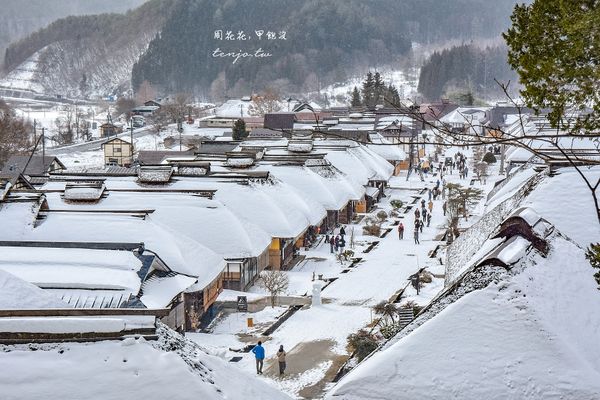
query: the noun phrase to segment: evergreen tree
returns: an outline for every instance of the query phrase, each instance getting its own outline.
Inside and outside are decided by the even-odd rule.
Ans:
[[[365,80],[362,85],[363,104],[367,107],[374,107],[376,103],[376,99],[374,97],[374,88],[375,90],[373,74],[369,71]]]
[[[385,88],[386,90],[385,85],[382,78],[380,73],[377,71],[374,75],[373,91],[374,103],[375,107],[377,105],[384,104]]]
[[[357,87],[355,86],[353,90],[352,95],[351,106],[353,107],[357,107],[361,106],[361,102],[360,93]]]
[[[244,140],[248,135],[248,133],[246,130],[246,125],[244,121],[245,120],[239,119],[235,122],[233,129],[233,135],[232,133],[233,140],[238,141]]]

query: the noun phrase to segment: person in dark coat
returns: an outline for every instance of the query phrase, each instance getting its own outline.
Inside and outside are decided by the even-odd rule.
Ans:
[[[344,227],[345,226],[341,226],[339,234],[343,237],[346,233]]]
[[[430,212],[427,216],[427,227],[431,226],[430,225],[431,219],[431,214]]]
[[[262,346],[262,342],[258,340],[258,344],[252,349],[252,353],[254,353],[256,361],[257,374],[262,374],[262,370],[265,356],[265,351],[263,347]]]
[[[426,222],[427,214],[428,214],[426,209],[424,206],[421,211],[421,215],[422,215],[423,222]]]
[[[335,237],[332,235],[330,238],[329,242],[330,246],[330,252],[333,253],[334,253],[335,241]]]
[[[443,215],[445,216],[447,211],[447,203],[445,200],[442,206],[443,211]]]
[[[414,240],[415,244],[420,244],[419,239],[419,227],[417,226],[415,226],[414,235]]]
[[[279,372],[280,376],[284,374],[286,367],[286,353],[284,350],[283,345],[280,345],[280,347],[277,353],[278,362],[279,366]]]
[[[418,208],[416,208],[415,211],[414,216],[415,214],[415,219],[420,219],[420,212]]]
[[[335,249],[336,253],[338,251],[340,238],[338,235],[336,235],[334,241]]]
[[[398,226],[399,239],[401,240],[403,239],[404,227],[403,223],[401,221],[400,224]]]

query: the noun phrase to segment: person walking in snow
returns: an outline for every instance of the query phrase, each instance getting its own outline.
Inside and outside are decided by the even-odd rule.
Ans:
[[[420,244],[419,239],[419,228],[417,224],[415,227],[414,234],[414,240],[415,244]],[[418,224],[418,222],[416,223]]]
[[[402,222],[401,221],[398,227],[399,239],[399,240],[403,240],[404,226]]]
[[[265,351],[263,347],[262,346],[262,342],[258,340],[258,344],[252,349],[252,353],[254,353],[256,361],[257,374],[262,374],[262,370],[265,356]]]
[[[443,215],[446,216],[447,208],[447,203],[445,200],[442,206],[443,211]]]
[[[420,212],[418,208],[416,208],[415,211],[414,216],[415,214],[415,218],[416,220],[420,219]]]
[[[422,215],[423,222],[425,222],[427,217],[427,211],[425,207],[423,207],[421,211],[421,215]]]
[[[281,377],[284,373],[286,368],[286,353],[284,350],[283,345],[280,345],[280,347],[277,353],[278,362],[279,366],[279,374]]]
[[[430,200],[428,204],[429,213],[431,214],[433,208],[433,204],[434,205],[432,201]]]
[[[427,216],[427,227],[431,226],[430,225],[431,219],[431,214],[430,212]]]
[[[339,234],[343,237],[346,233],[344,227],[345,226],[341,226]]]
[[[425,208],[425,203],[426,203],[424,199],[421,199],[421,207],[424,208]]]
[[[430,202],[431,200],[433,195],[432,190],[433,189],[428,189],[428,195]]]
[[[340,240],[339,235],[336,235],[334,241],[335,248],[335,252],[338,252],[339,246],[339,242]]]
[[[330,252],[333,253],[334,253],[335,241],[335,237],[332,235],[329,240],[330,248]]]
[[[419,229],[421,233],[423,232],[424,220],[423,222],[419,221]]]

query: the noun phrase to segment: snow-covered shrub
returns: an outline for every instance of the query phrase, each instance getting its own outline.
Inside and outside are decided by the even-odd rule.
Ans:
[[[385,211],[381,210],[382,211],[377,212],[376,216],[379,221],[379,223],[382,223],[387,219],[388,215]]]
[[[493,153],[489,152],[485,154],[482,160],[483,161],[489,164],[492,164],[497,162],[496,158]]]
[[[403,201],[395,199],[390,201],[390,204],[396,212],[397,211],[403,206]]]
[[[363,233],[366,235],[377,236],[378,238],[381,234],[381,229],[380,225],[376,224],[368,224],[363,226]]]
[[[362,329],[355,333],[348,336],[348,345],[353,352],[354,352],[355,356],[359,362],[363,360],[367,356],[378,348],[378,342],[376,337],[372,334],[365,330]]]
[[[420,282],[425,283],[431,283],[433,279],[433,278],[432,274],[426,271],[422,271],[424,272],[420,273],[419,278]]]

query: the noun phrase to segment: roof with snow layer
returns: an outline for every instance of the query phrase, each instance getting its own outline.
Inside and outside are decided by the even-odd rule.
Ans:
[[[455,285],[438,297],[410,324],[385,346],[344,377],[327,398],[359,399],[368,397],[407,399],[421,398],[446,399],[450,393],[463,399],[544,398],[596,398],[600,393],[600,348],[594,344],[600,332],[600,298],[582,249],[559,234],[551,234],[548,238],[550,252],[545,256],[536,251],[523,256],[510,270],[491,265],[469,272]],[[512,248],[502,258],[508,263],[518,251]]]

